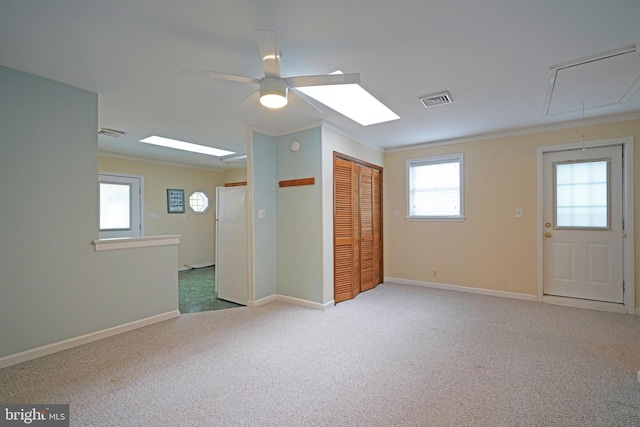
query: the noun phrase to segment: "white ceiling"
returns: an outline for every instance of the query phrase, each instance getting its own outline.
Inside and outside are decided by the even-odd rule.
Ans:
[[[547,75],[549,67],[632,44],[640,45],[640,0],[488,0],[478,1],[456,0],[327,0],[323,1],[203,0],[160,1],[156,0],[0,0],[0,64],[5,66],[99,93],[99,126],[125,131],[121,139],[99,138],[99,147],[102,152],[217,168],[221,166],[216,158],[141,144],[138,140],[154,134],[245,153],[248,125],[276,135],[323,119],[361,142],[384,149],[484,135],[581,119],[582,110],[550,115],[541,115],[547,88]],[[263,76],[254,33],[255,28],[275,30],[279,35],[283,76],[331,73],[336,70],[361,73],[361,85],[399,115],[401,120],[364,127],[319,104],[322,113],[292,103],[283,110],[269,111],[257,105],[239,113],[231,111],[255,89],[251,85],[178,75],[179,66],[259,77]],[[601,107],[589,104],[590,92],[573,101],[579,106],[585,101],[585,118],[618,114],[636,114],[640,109],[640,96],[637,92],[624,103]],[[419,102],[418,96],[449,90],[454,103],[427,109]]]

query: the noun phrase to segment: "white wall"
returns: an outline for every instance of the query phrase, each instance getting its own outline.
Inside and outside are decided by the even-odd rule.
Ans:
[[[98,98],[95,94],[0,66],[0,216],[2,223],[0,230],[0,358],[152,316],[177,310],[177,274],[175,270],[176,246],[113,252],[95,252],[92,241],[98,238],[98,155],[97,150]]]

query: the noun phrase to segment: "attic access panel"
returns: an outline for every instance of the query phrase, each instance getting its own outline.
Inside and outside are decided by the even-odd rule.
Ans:
[[[551,115],[583,110],[583,105],[587,109],[623,103],[633,96],[640,86],[640,54],[634,45],[611,51],[554,66],[549,69],[547,90],[542,115]]]

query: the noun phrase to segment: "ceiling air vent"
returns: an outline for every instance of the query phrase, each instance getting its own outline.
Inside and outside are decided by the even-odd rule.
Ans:
[[[103,135],[108,136],[114,138],[118,138],[125,134],[123,133],[125,132],[116,130],[105,128],[99,128],[98,133],[99,135]]]
[[[419,97],[420,100],[426,108],[428,108],[451,103],[452,99],[451,95],[449,91],[438,93]]]

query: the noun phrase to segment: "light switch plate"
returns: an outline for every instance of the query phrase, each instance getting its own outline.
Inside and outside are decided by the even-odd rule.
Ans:
[[[259,209],[258,212],[258,218],[261,219],[265,219],[266,217],[266,210],[264,209]]]
[[[520,218],[523,217],[523,212],[522,208],[516,208],[515,211],[515,216],[516,218]]]

